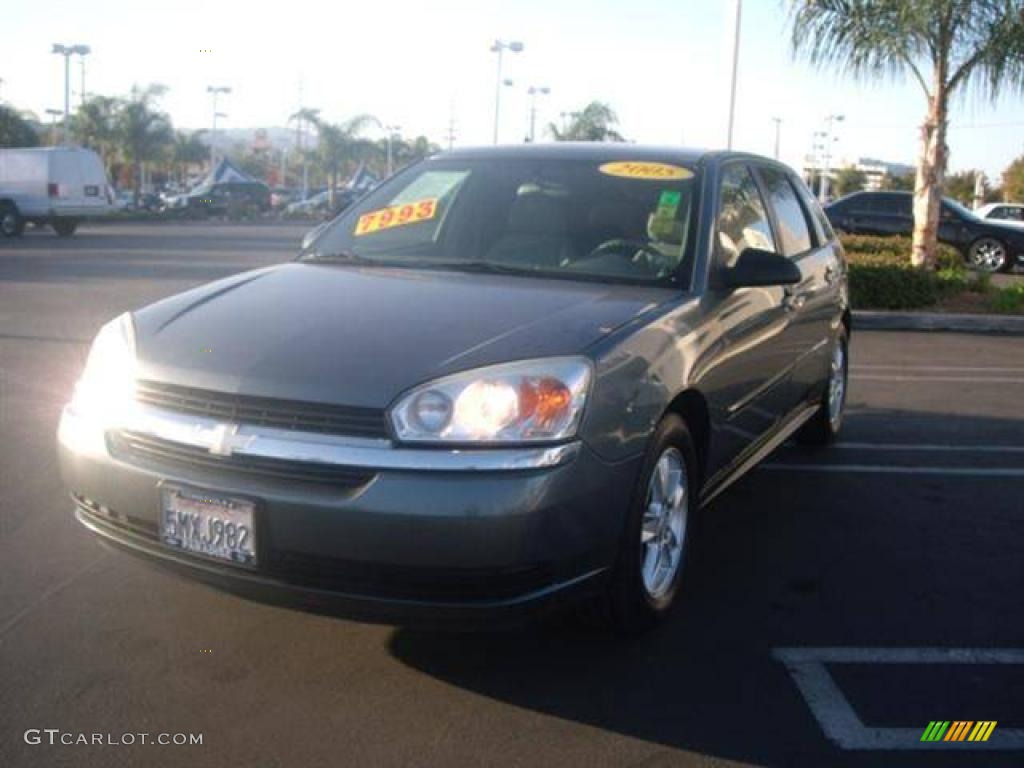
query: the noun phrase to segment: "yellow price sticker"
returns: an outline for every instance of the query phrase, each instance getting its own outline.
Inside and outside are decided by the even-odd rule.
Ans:
[[[599,166],[599,171],[604,174],[618,177],[647,180],[675,180],[693,178],[693,172],[683,167],[663,163],[649,162],[624,161],[607,163]]]
[[[433,219],[437,215],[438,198],[430,198],[417,201],[391,206],[366,213],[359,217],[354,232],[354,236],[361,236],[387,229]]]

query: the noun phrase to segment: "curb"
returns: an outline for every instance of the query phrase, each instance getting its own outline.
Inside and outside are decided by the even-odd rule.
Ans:
[[[853,311],[853,326],[855,330],[928,331],[938,331],[997,334],[1024,335],[1024,317],[983,314],[955,314],[866,311]]]

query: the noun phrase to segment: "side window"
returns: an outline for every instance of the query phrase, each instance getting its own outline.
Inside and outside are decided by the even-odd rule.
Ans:
[[[773,236],[767,213],[755,180],[746,166],[738,163],[726,166],[722,173],[715,243],[717,264],[721,267],[729,267],[735,264],[744,249],[753,248],[775,251]]]
[[[835,237],[827,216],[807,186],[801,180],[794,177],[790,177],[791,182],[804,206],[805,210],[809,212],[814,231],[816,242],[819,246],[831,241]],[[839,212],[846,213],[845,208]]]
[[[893,195],[892,210],[895,215],[907,217],[912,216],[912,201],[910,195]]]
[[[1008,214],[1010,210],[1006,207],[997,207],[989,214],[989,218],[1003,220],[1009,218]]]
[[[774,167],[762,166],[759,171],[771,205],[775,213],[778,226],[778,233],[784,255],[791,257],[804,253],[812,248],[812,241],[807,217],[791,184],[782,170]]]

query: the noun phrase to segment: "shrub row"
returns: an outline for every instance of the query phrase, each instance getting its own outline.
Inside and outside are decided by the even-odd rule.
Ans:
[[[906,237],[883,237],[856,235],[843,235],[842,240],[849,264],[849,286],[853,308],[874,309],[907,310],[932,306],[947,296],[967,289],[970,279],[965,269],[962,256],[955,249],[940,245],[937,270],[925,270],[912,267],[910,262],[911,240]]]

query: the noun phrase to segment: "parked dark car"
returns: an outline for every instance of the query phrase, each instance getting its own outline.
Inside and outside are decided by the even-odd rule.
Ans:
[[[938,236],[940,241],[957,248],[972,267],[988,272],[1009,271],[1017,263],[1024,261],[1024,231],[1011,226],[982,219],[956,201],[945,197],[942,202]],[[890,235],[911,235],[913,230],[912,192],[859,192],[844,197],[825,207],[825,213],[836,230],[853,234]]]
[[[171,210],[181,210],[191,215],[204,216],[223,216],[232,213],[261,213],[270,210],[271,194],[268,186],[260,182],[224,182],[202,187],[172,199],[167,207]]]
[[[427,159],[395,175],[318,232],[296,261],[233,276],[123,315],[101,328],[58,431],[60,466],[81,522],[101,538],[220,587],[271,601],[388,622],[487,625],[570,601],[587,601],[624,629],[646,628],[666,614],[679,592],[696,519],[709,502],[791,435],[809,444],[827,444],[842,427],[850,326],[844,255],[824,215],[791,169],[759,156],[612,145],[569,145],[457,150]]]

